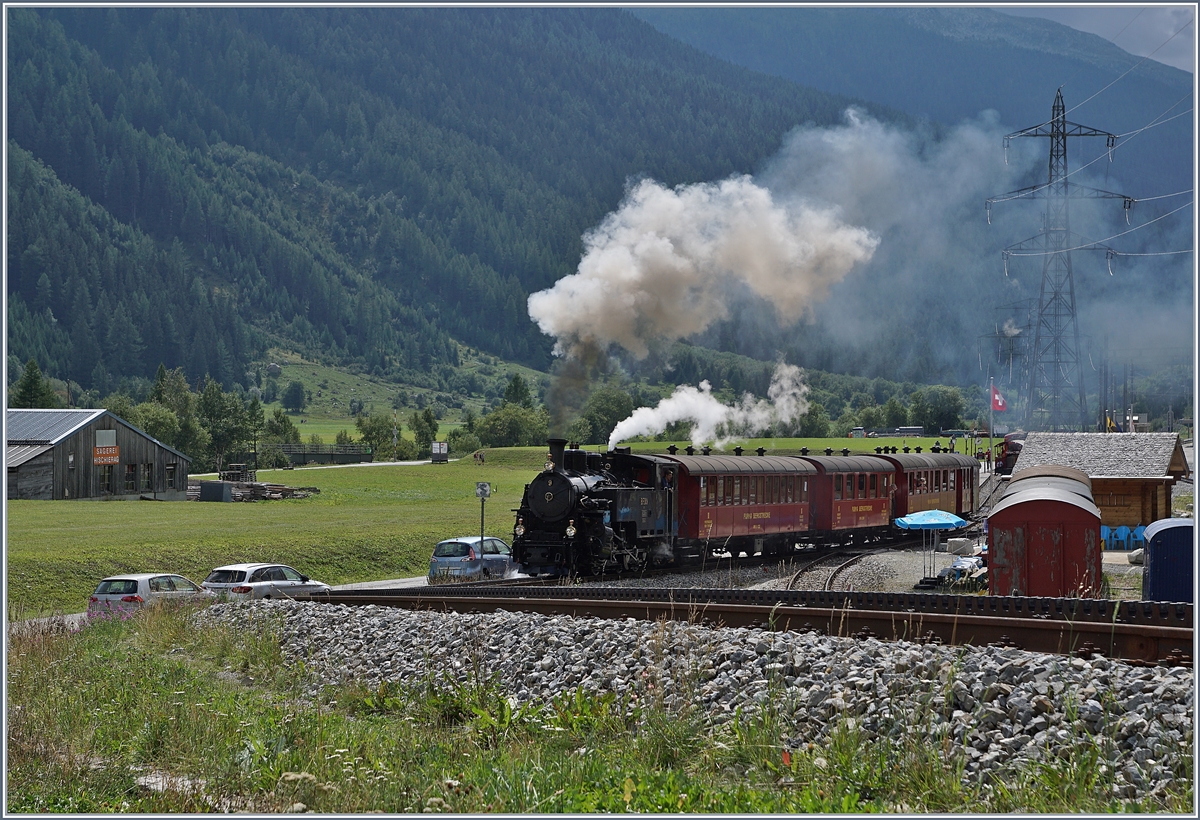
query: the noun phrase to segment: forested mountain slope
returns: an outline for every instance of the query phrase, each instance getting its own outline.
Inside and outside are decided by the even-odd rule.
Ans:
[[[733,63],[830,92],[886,102],[889,106],[951,125],[992,108],[1013,131],[1048,120],[1055,91],[1061,86],[1072,121],[1126,136],[1163,116],[1186,112],[1191,106],[1192,76],[1186,72],[1127,53],[1105,39],[1046,20],[1018,17],[983,8],[657,8],[636,8],[632,13],[672,36]],[[1194,148],[1190,113],[1173,123],[1137,134],[1121,152],[1120,178],[1126,192],[1137,198],[1173,192],[1180,181],[1191,180]]]
[[[437,374],[457,361],[457,341],[543,370],[550,363],[550,343],[527,318],[526,297],[572,271],[581,254],[581,236],[620,201],[627,179],[649,176],[671,185],[755,171],[795,125],[837,123],[849,101],[730,65],[672,40],[623,11],[596,9],[43,9],[9,9],[8,25],[9,231],[8,239],[9,353],[14,363],[37,357],[45,373],[103,391],[119,376],[151,377],[160,363],[232,385],[270,342],[390,378],[437,387]]]

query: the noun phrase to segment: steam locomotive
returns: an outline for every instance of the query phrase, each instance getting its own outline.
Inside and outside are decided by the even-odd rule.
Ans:
[[[665,455],[634,455],[627,446],[602,453],[567,447],[564,439],[549,440],[550,455],[543,471],[526,486],[513,531],[513,558],[530,575],[591,575],[733,555],[780,554],[811,546],[876,542],[892,538],[894,518],[927,509],[942,509],[970,519],[977,508],[979,461],[960,454],[939,452],[842,455],[767,456],[761,448],[756,455],[718,455],[671,452]]]

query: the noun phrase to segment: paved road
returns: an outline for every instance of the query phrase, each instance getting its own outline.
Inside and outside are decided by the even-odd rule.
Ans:
[[[389,466],[412,466],[433,463],[428,459],[423,460],[405,461],[371,462],[302,466],[287,470],[279,468],[263,468],[264,473],[266,471],[293,472],[320,469]],[[206,480],[216,480],[218,473],[207,473],[203,474],[189,474],[189,479]],[[450,462],[458,461],[458,458],[450,458]]]

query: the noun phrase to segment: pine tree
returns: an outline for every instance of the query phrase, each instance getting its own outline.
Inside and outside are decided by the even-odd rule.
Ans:
[[[35,359],[29,359],[20,378],[14,385],[10,395],[10,406],[16,408],[59,408],[59,401],[48,380],[44,379]]]

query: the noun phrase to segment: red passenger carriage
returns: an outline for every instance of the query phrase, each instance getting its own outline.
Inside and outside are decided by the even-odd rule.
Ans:
[[[953,513],[965,518],[975,511],[977,504],[979,465],[977,460],[961,454],[952,453],[904,454],[885,454],[871,457],[885,460],[895,466],[895,502],[892,518],[901,517],[917,512],[935,509]]]
[[[814,512],[814,528],[818,540],[833,543],[850,543],[878,539],[887,535],[891,517],[891,499],[895,476],[894,468],[887,462],[873,456],[806,456],[796,459],[814,465],[818,472],[813,498]]]
[[[676,484],[678,543],[694,548],[705,547],[711,551],[723,551],[730,538],[729,548],[736,553],[735,547],[747,551],[770,553],[789,548],[810,529],[812,481],[818,474],[816,468],[797,459],[769,456],[754,457],[728,456],[678,456],[667,456],[680,465]]]

